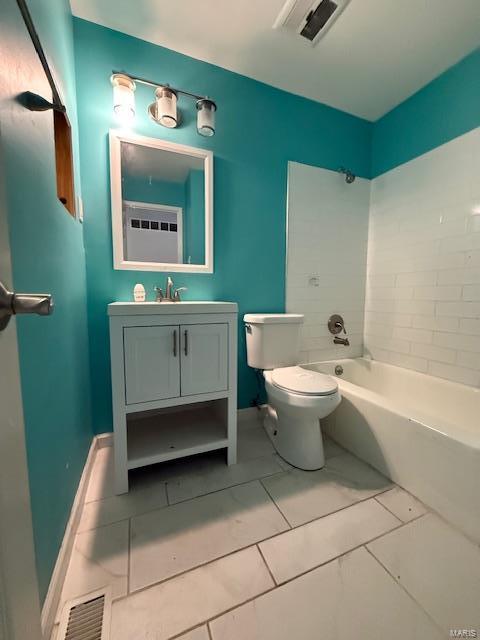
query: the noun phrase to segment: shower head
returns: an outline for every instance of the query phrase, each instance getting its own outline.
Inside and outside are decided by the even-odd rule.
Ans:
[[[350,184],[354,182],[356,177],[350,170],[343,167],[341,167],[337,170],[341,173],[345,175],[345,179],[346,183]]]

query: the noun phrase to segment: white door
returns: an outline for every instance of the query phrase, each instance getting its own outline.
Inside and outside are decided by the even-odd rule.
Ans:
[[[132,404],[179,397],[180,391],[179,326],[149,326],[145,327],[128,327],[124,329],[126,404]]]
[[[181,334],[181,395],[185,396],[222,391],[228,389],[228,324],[197,324],[195,325],[184,325],[180,326]]]
[[[16,327],[16,320],[11,318],[7,327],[0,332],[0,610],[0,640],[41,640],[40,616],[40,608],[34,552],[24,428]],[[11,288],[12,278],[5,194],[0,180],[0,282]],[[0,176],[3,169],[0,155]]]
[[[13,316],[6,327],[0,331],[0,638],[7,640],[37,640],[41,639],[40,608],[35,563],[25,441],[24,423],[18,354],[16,321]],[[6,169],[16,162],[23,173],[22,188],[28,191],[30,164],[21,160],[33,152],[24,141],[44,135],[37,128],[37,122],[31,114],[25,119],[25,110],[19,103],[17,96],[27,89],[43,90],[48,97],[48,84],[16,2],[8,0],[1,2],[0,36],[0,281],[8,290],[12,289],[12,256],[10,252],[8,222],[17,212],[10,203],[5,182]],[[5,138],[14,136],[18,141],[16,157],[5,154]],[[12,299],[3,291],[3,307]],[[4,326],[7,318],[4,314],[0,322]],[[37,318],[35,322],[44,323],[45,319]],[[41,201],[44,194],[35,194]]]

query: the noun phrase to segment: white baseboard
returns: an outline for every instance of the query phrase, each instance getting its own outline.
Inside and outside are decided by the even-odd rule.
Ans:
[[[103,448],[109,446],[113,446],[113,432],[106,432],[108,433],[103,433],[96,436],[97,442],[97,447],[98,449]]]
[[[113,434],[106,433],[93,438],[73,503],[61,546],[57,558],[50,582],[49,587],[42,610],[41,619],[42,632],[45,639],[50,638],[54,626],[63,586],[76,534],[80,520],[83,506],[96,451],[100,448],[113,443]]]

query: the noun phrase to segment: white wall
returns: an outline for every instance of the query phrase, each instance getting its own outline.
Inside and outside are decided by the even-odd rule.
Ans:
[[[376,359],[474,386],[480,386],[480,129],[476,129],[424,155],[394,169],[372,181],[366,298],[365,331],[365,353]]]
[[[305,324],[303,328],[301,362],[311,362],[333,358],[361,356],[363,352],[363,332],[369,198],[369,181],[358,178],[351,184],[347,184],[344,177],[339,173],[306,165],[290,162],[288,182],[288,233],[286,289],[286,307],[288,312],[305,313]],[[343,315],[351,347],[335,346],[327,327],[328,317],[335,312]],[[316,278],[317,287],[309,284],[310,278]]]

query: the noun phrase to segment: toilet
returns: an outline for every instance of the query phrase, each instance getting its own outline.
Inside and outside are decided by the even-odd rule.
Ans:
[[[330,414],[340,403],[341,397],[336,380],[331,376],[297,366],[299,359],[300,332],[304,317],[300,314],[245,314],[244,319],[246,334],[247,356],[248,365],[263,372],[268,400],[268,404],[264,426],[276,450],[282,458],[295,467],[305,470],[314,470],[322,468],[325,462],[320,420]]]

